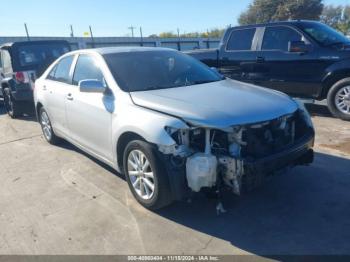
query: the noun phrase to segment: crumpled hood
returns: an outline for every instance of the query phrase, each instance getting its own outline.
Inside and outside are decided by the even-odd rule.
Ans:
[[[294,113],[298,107],[296,103],[286,95],[272,90],[228,79],[222,81],[205,84],[158,90],[135,92],[130,93],[133,102],[137,105],[178,117],[191,124],[191,125],[212,128],[226,128],[235,125],[239,125],[256,123],[274,119],[284,115]]]

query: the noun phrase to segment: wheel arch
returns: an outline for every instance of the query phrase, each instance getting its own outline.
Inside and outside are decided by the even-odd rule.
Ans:
[[[37,120],[39,121],[40,109],[43,108],[43,104],[41,102],[37,102],[35,106],[35,111]]]
[[[6,81],[2,81],[1,84],[1,89],[3,92],[5,88],[9,88],[10,86],[8,82]]]
[[[117,141],[116,151],[117,165],[121,172],[124,172],[123,167],[123,161],[124,151],[129,142],[133,141],[134,140],[139,140],[147,142],[142,136],[134,132],[128,131],[120,135]]]
[[[326,99],[329,91],[336,83],[346,78],[350,78],[350,67],[348,68],[344,68],[334,71],[330,71],[324,78],[322,82],[322,90],[320,95],[320,99]]]

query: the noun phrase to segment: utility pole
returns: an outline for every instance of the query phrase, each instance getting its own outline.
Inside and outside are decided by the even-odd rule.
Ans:
[[[207,47],[209,50],[210,46],[210,36],[209,29],[207,29]]]
[[[177,28],[178,42],[178,50],[181,51],[180,38],[180,30],[181,29]]]
[[[89,26],[90,32],[90,34],[92,42],[92,47],[95,48],[95,43],[93,34],[91,25]]]
[[[73,39],[74,35],[73,26],[71,25],[70,24],[70,28],[71,32],[70,35]]]
[[[30,41],[30,38],[27,25],[28,24],[24,23],[25,30],[26,32],[27,40]]]
[[[140,27],[140,32],[141,42],[141,46],[143,46],[143,34],[142,27]]]
[[[131,25],[131,26],[127,28],[130,29],[132,34],[132,37],[134,37],[134,29],[135,29],[137,28]]]

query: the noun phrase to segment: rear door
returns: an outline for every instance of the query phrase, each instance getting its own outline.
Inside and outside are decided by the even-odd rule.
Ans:
[[[255,71],[256,61],[256,47],[258,32],[257,28],[253,27],[254,28],[238,29],[233,29],[229,34],[226,40],[226,44],[222,45],[219,53],[220,57],[220,69],[221,73],[230,78],[235,79],[240,81],[253,82],[256,77]]]
[[[112,159],[112,149],[111,132],[112,114],[114,110],[114,98],[112,92],[108,91],[104,93],[88,93],[80,92],[79,87],[79,82],[83,80],[97,80],[106,83],[105,79],[100,66],[102,58],[88,54],[81,54],[78,58],[75,68],[72,82],[74,87],[73,89],[72,96],[69,100],[66,100],[66,107],[68,124],[71,138],[81,145],[97,155],[106,159]]]
[[[286,25],[277,25],[275,26],[267,26],[264,31],[264,36],[260,44],[259,49],[258,56],[261,62],[260,65],[264,73],[264,77],[259,84],[266,87],[281,91],[290,95],[300,97],[310,97],[318,95],[319,85],[319,78],[322,69],[318,60],[317,52],[313,52],[313,48],[311,43],[308,39],[304,37],[302,33],[293,27]],[[310,46],[310,51],[306,53],[298,53],[288,52],[290,41],[303,41]]]
[[[63,58],[59,61],[51,71],[48,76],[44,82],[43,86],[37,88],[42,88],[43,95],[44,97],[43,101],[45,101],[44,107],[46,108],[48,113],[54,130],[66,136],[69,135],[69,132],[67,124],[66,109],[66,101],[70,96],[72,92],[71,77],[72,79],[72,66],[75,56],[71,55]]]

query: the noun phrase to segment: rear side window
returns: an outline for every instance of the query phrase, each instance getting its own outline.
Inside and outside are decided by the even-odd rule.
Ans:
[[[12,71],[12,67],[11,58],[10,54],[8,50],[2,50],[1,55],[2,53],[2,61],[3,69],[4,73],[11,73]]]
[[[73,83],[74,85],[78,85],[80,81],[85,80],[97,80],[103,82],[101,83],[105,83],[105,81],[103,75],[94,58],[88,55],[80,55],[77,62],[73,78]]]
[[[70,83],[70,75],[69,77],[70,70],[73,60],[73,56],[69,56],[60,60],[56,66],[52,69],[48,76],[48,79],[65,83]]]
[[[17,51],[19,59],[19,66],[24,67],[37,68],[42,65],[48,66],[54,61],[62,55],[70,51],[68,46],[61,44],[31,44],[33,43],[27,45],[19,46]]]
[[[288,46],[290,41],[301,41],[303,36],[293,29],[289,27],[283,26],[276,26],[272,27],[266,27],[262,45],[262,50],[273,50],[288,51]]]
[[[248,29],[238,30],[232,31],[232,32],[227,45],[227,50],[234,51],[244,51],[251,50],[254,37],[256,30],[255,28],[252,28]]]

